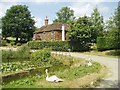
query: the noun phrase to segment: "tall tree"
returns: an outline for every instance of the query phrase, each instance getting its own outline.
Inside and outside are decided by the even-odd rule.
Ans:
[[[2,27],[2,22],[0,17],[0,33],[1,35]]]
[[[68,32],[68,36],[71,40],[75,41],[79,41],[85,43],[90,43],[92,40],[92,30],[91,25],[92,27],[92,22],[91,22],[89,17],[85,16],[83,17],[79,17],[75,22],[75,20],[70,22],[69,26],[70,24],[70,27]]]
[[[114,39],[113,43],[111,40],[111,43],[115,44],[116,49],[120,49],[120,40],[119,42],[120,38],[120,7],[119,5],[115,11],[114,15],[111,17],[109,19],[107,23],[107,32],[109,33],[106,35]]]
[[[68,21],[73,19],[74,17],[74,11],[68,7],[62,7],[56,14],[58,18],[53,21],[54,22],[60,22],[67,23]]]
[[[96,42],[96,38],[99,36],[102,36],[103,34],[104,24],[103,20],[103,16],[101,15],[100,14],[97,8],[94,8],[92,15],[91,13],[91,18],[92,24],[94,35],[94,42]]]
[[[27,6],[25,5],[18,5],[14,6],[10,7],[11,8],[6,11],[6,15],[2,18],[2,31],[3,37],[6,37],[4,38],[11,36],[11,37],[15,37],[16,38],[16,42],[18,42],[18,38],[20,38],[21,41],[26,40],[24,41],[29,41],[32,37],[35,27],[34,26],[35,22],[31,16],[31,15],[30,11],[29,11]]]

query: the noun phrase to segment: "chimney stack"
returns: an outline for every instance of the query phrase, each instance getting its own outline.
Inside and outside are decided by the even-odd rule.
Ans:
[[[46,15],[45,22],[45,26],[49,25],[48,24],[48,17]]]

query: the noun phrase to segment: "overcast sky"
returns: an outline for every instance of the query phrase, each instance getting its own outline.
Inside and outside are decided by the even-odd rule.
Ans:
[[[6,10],[10,8],[13,5],[21,4],[23,5],[27,5],[30,11],[36,22],[35,26],[40,27],[43,25],[44,25],[44,20],[46,16],[47,16],[49,20],[49,24],[53,22],[52,21],[56,18],[56,12],[58,12],[61,8],[62,7],[67,6],[74,10],[74,13],[76,17],[77,17],[81,16],[86,15],[90,16],[92,12],[94,7],[97,7],[100,13],[104,16],[104,20],[106,20],[111,16],[114,14],[115,10],[118,5],[118,1],[120,0],[89,0],[89,2],[86,1],[88,0],[1,0],[0,3],[0,18],[5,15]]]

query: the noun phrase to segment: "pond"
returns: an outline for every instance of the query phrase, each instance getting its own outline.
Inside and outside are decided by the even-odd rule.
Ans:
[[[3,78],[3,82],[6,83],[10,82],[11,81],[23,78],[30,76],[33,76],[37,74],[37,75],[41,75],[45,73],[45,69],[48,68],[52,71],[60,70],[62,68],[66,68],[70,67],[62,64],[58,65],[60,66],[56,65],[52,66],[48,65],[44,67],[43,66],[39,66],[37,67],[32,63],[31,63],[29,59],[27,60],[28,59],[23,60],[25,59],[8,59],[10,60],[6,59],[4,60],[3,61],[1,69],[2,71],[1,75]]]

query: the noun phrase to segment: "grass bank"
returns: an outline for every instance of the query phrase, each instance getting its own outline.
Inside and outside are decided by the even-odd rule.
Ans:
[[[120,58],[120,50],[114,51],[116,50],[112,50],[102,51],[97,51],[93,50],[95,51],[82,52],[79,52],[77,53],[81,53],[93,55],[102,56],[114,58]]]
[[[64,65],[65,66],[70,66],[68,67],[64,67],[57,65],[55,66],[58,68],[48,68],[49,72],[49,76],[54,75],[58,76],[60,78],[64,79],[64,82],[58,83],[54,83],[48,82],[45,80],[46,76],[46,74],[39,74],[39,72],[33,76],[32,75],[26,78],[21,79],[14,81],[9,82],[11,83],[3,84],[4,89],[5,88],[78,88],[83,87],[81,88],[89,87],[93,87],[95,83],[96,82],[102,78],[105,74],[104,73],[105,70],[102,70],[106,68],[98,63],[94,62],[91,62],[94,64],[90,67],[88,67],[84,59],[68,57],[69,56],[55,55],[53,56],[55,57],[59,60],[61,60],[61,61]],[[72,63],[69,62],[73,61],[72,62]]]

